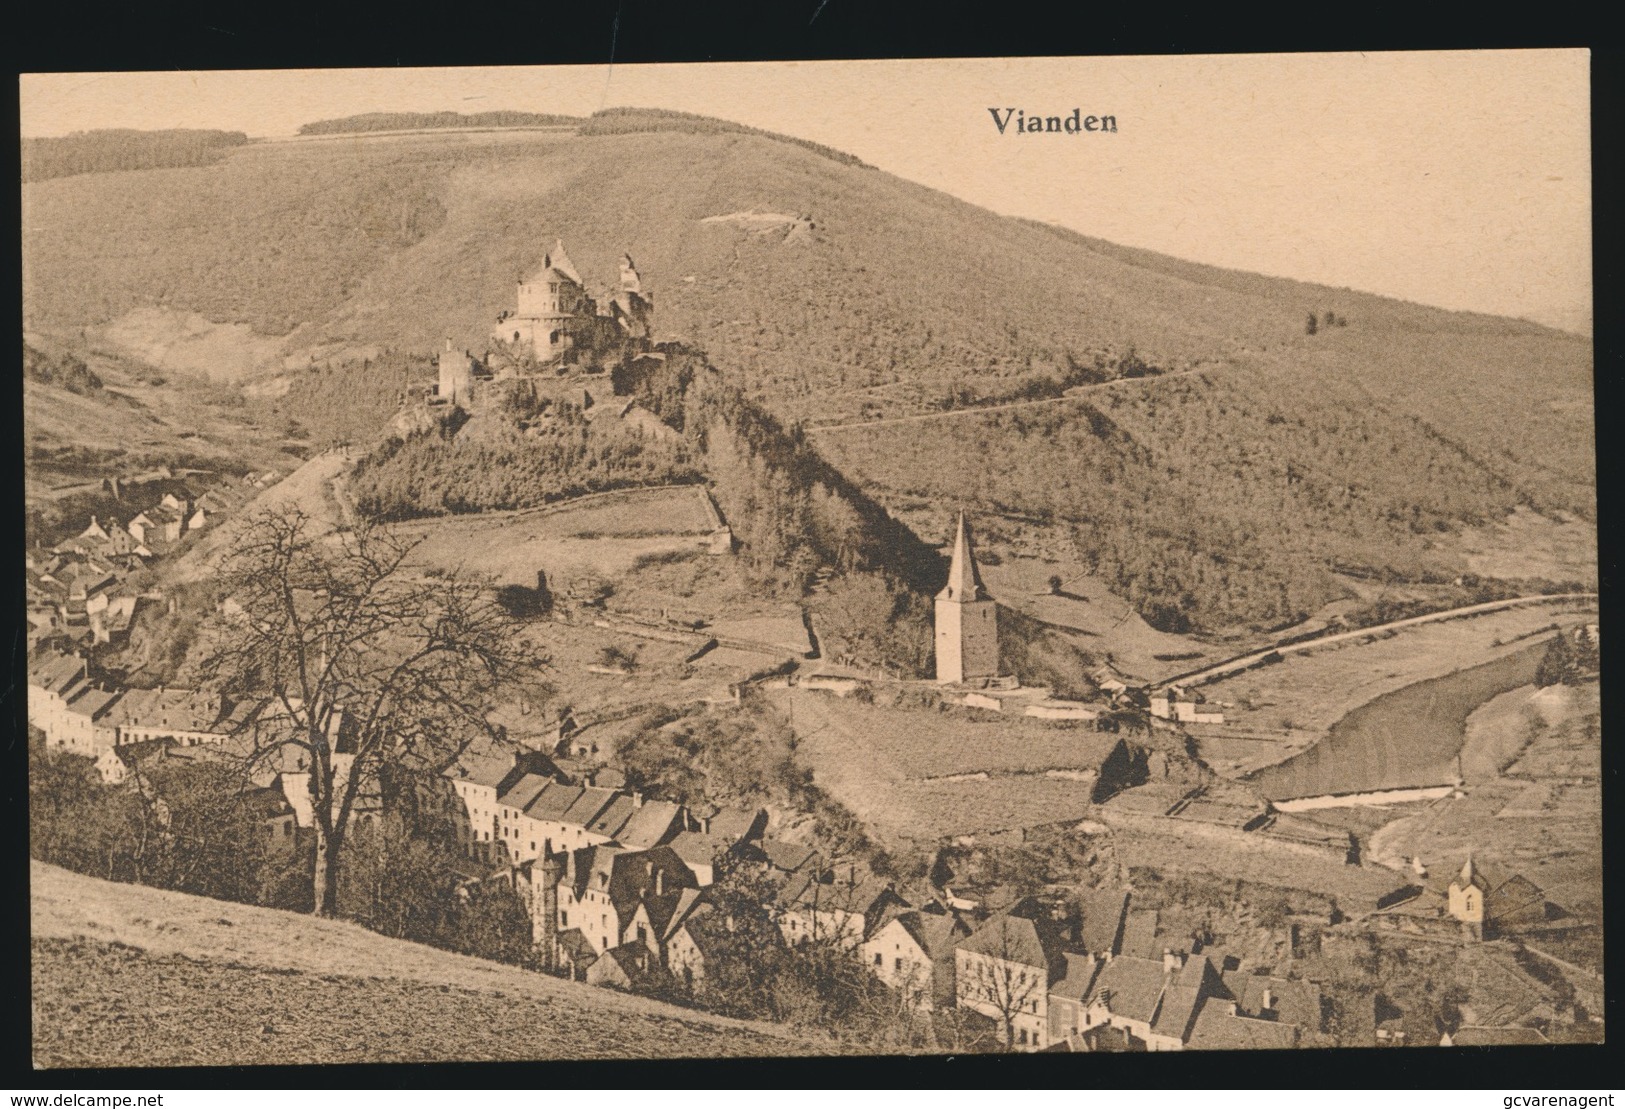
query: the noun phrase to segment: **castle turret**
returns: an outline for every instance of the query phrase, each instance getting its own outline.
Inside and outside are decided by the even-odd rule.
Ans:
[[[474,360],[468,351],[458,352],[453,349],[452,340],[447,338],[445,349],[439,354],[437,395],[450,403],[468,403],[472,397],[474,378]]]
[[[583,282],[560,241],[545,255],[540,270],[518,283],[516,311],[499,319],[492,333],[496,338],[528,348],[538,360],[546,361],[564,353],[573,345],[577,333],[597,312],[585,291]]]
[[[936,678],[941,683],[957,683],[998,677],[999,657],[996,604],[988,594],[980,576],[965,515],[960,512],[948,580],[935,602]]]

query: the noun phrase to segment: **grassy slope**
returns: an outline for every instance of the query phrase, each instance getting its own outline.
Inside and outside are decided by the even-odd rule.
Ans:
[[[40,1066],[175,1065],[679,1056],[802,1055],[834,1051],[765,1026],[749,1025],[383,937],[355,926],[136,886],[109,883],[36,862],[31,865],[35,1062]]]

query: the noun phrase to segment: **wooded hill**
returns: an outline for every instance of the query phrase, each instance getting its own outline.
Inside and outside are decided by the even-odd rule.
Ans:
[[[748,398],[790,427],[802,422],[820,453],[887,506],[924,499],[1043,519],[1075,534],[1080,555],[1147,613],[1177,607],[1201,626],[1285,620],[1338,593],[1331,566],[1411,578],[1459,573],[1451,543],[1461,527],[1496,519],[1515,505],[1594,518],[1595,493],[1590,341],[1521,321],[1428,308],[1376,296],[1202,266],[995,214],[806,145],[669,113],[619,111],[596,117],[576,133],[394,136],[373,143],[250,143],[212,166],[83,175],[25,185],[25,316],[31,327],[68,336],[154,305],[283,337],[282,352],[333,357],[364,349],[438,350],[445,341],[481,350],[497,312],[512,305],[515,280],[560,236],[589,284],[608,284],[628,249],[654,296],[658,336],[692,342]],[[817,426],[962,408],[994,398],[1038,398],[1033,406],[852,430]],[[1340,321],[1307,334],[1308,314]],[[1082,385],[1079,398],[1042,399]]]

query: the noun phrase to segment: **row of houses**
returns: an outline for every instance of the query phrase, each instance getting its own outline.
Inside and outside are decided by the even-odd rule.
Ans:
[[[25,554],[25,592],[31,644],[52,638],[86,645],[119,644],[127,635],[144,596],[126,584],[130,576],[170,550],[188,534],[204,529],[221,516],[230,513],[279,477],[273,472],[256,474],[200,491],[165,469],[127,481],[114,477],[102,481],[102,492],[123,506],[110,516],[93,515],[85,529],[48,549],[32,548]]]
[[[166,739],[179,746],[216,743],[240,731],[257,707],[250,703],[233,704],[212,693],[173,688],[123,690],[93,679],[91,663],[81,655],[45,650],[30,659],[27,674],[29,723],[43,731],[48,748],[96,759],[107,780],[118,780],[116,750],[149,740]]]
[[[446,773],[463,804],[465,849],[471,860],[494,867],[489,877],[511,882],[531,910],[534,943],[551,964],[591,983],[640,990],[663,980],[700,982],[721,958],[737,957],[731,923],[708,894],[718,866],[729,857],[754,864],[772,878],[772,902],[766,907],[784,944],[833,943],[850,949],[873,974],[921,1010],[958,1006],[1006,1026],[1012,1046],[1035,1051],[1063,1044],[1079,1050],[1288,1047],[1321,1031],[1318,991],[1306,983],[1225,973],[1205,955],[1169,949],[1147,958],[1143,914],[1130,914],[1124,891],[1098,891],[1071,922],[1055,921],[1029,900],[981,921],[934,896],[917,905],[891,882],[856,863],[831,863],[814,847],[787,843],[766,834],[766,813],[720,810],[701,817],[671,802],[648,799],[635,792],[562,782],[540,757],[494,753],[466,758]]]

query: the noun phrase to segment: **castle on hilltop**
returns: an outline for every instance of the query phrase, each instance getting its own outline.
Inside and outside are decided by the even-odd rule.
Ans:
[[[648,339],[653,306],[651,297],[643,291],[640,277],[629,254],[621,259],[618,288],[601,304],[587,292],[584,282],[558,240],[554,246],[544,257],[540,270],[517,284],[516,310],[500,314],[491,334],[500,343],[511,344],[543,364],[561,358],[574,350],[599,347],[606,341]]]
[[[437,398],[444,402],[467,405],[476,400],[485,383],[535,375],[536,371],[547,367],[549,381],[574,382],[578,375],[598,375],[629,355],[648,349],[654,305],[629,254],[622,256],[617,285],[604,296],[594,297],[558,240],[535,273],[517,282],[516,308],[500,312],[490,334],[491,345],[480,359],[468,350],[456,351],[449,339],[439,356]]]

